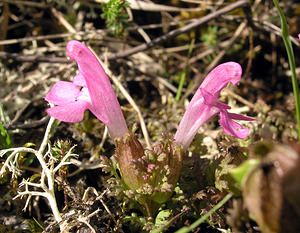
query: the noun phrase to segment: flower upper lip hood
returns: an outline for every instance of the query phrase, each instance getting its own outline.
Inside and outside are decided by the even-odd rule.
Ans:
[[[66,50],[67,56],[73,60],[77,60],[77,58],[79,58],[82,53],[82,51],[86,50],[85,52],[89,53],[88,49],[87,47],[83,47],[81,42],[74,40],[72,40],[67,43]]]
[[[89,48],[82,43],[78,41],[73,40],[68,42],[66,49],[67,53],[69,57],[77,62],[79,73],[77,76],[80,75],[85,78],[84,79],[87,87],[89,91],[92,105],[94,108],[94,113],[98,119],[105,123],[109,123],[110,120],[108,114],[112,109],[110,110],[111,104],[119,104],[109,79],[106,74],[99,61]],[[119,110],[116,114],[119,115]],[[117,110],[113,109],[115,111]]]
[[[214,95],[218,93],[219,94],[222,89],[226,87],[229,83],[233,83],[231,84],[235,85],[240,81],[242,73],[242,69],[240,65],[240,64],[233,62],[228,62],[220,65],[213,69],[207,76],[203,81],[198,90],[201,88]]]
[[[244,138],[248,136],[249,130],[233,120],[244,120],[249,121],[254,120],[253,118],[228,112],[230,108],[229,106],[219,101],[218,98],[221,91],[229,83],[236,85],[240,80],[242,73],[242,68],[238,63],[232,62],[227,62],[218,66],[211,71],[204,80],[196,92],[188,106],[186,111],[180,123],[174,138],[176,142],[182,145],[186,150],[191,143],[199,128],[215,114],[220,114],[220,124],[223,128],[225,133],[240,138]]]
[[[107,125],[111,136],[115,138],[124,136],[128,131],[128,129],[118,101],[109,79],[98,59],[95,55],[85,44],[78,41],[73,40],[68,42],[66,49],[69,57],[77,62],[79,73],[74,78],[73,82],[60,81],[54,85],[45,98],[50,103],[54,104],[55,106],[47,110],[48,114],[53,117],[62,121],[71,122],[78,122],[82,120],[84,111],[88,109],[100,120]]]

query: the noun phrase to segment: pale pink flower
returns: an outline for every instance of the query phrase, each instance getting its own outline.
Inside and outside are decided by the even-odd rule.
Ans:
[[[242,120],[249,121],[254,120],[253,118],[228,112],[230,108],[229,106],[219,101],[218,98],[221,91],[229,83],[236,85],[240,80],[242,73],[241,67],[238,63],[232,62],[228,62],[220,65],[213,69],[204,80],[200,86],[189,104],[185,113],[180,123],[174,138],[176,142],[182,145],[186,150],[191,143],[199,128],[213,116],[219,113],[220,117],[219,122],[225,133],[238,138],[243,138],[247,137],[249,133],[249,130],[233,120]]]
[[[50,103],[56,106],[47,109],[47,113],[51,116],[59,120],[66,122],[80,122],[83,118],[85,110],[89,109],[99,120],[106,124],[113,139],[124,136],[128,131],[128,129],[118,101],[109,79],[99,61],[90,49],[80,42],[74,40],[67,43],[67,55],[73,60],[77,62],[79,73],[74,77],[73,82],[60,81],[55,84],[45,98]]]

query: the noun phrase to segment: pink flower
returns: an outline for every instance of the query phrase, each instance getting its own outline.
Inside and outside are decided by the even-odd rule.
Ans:
[[[244,127],[233,120],[242,120],[249,121],[254,120],[253,118],[228,112],[230,108],[229,106],[219,101],[218,98],[221,91],[229,83],[236,85],[240,80],[242,72],[241,66],[237,63],[233,62],[227,62],[218,66],[209,73],[200,86],[189,104],[185,113],[180,123],[174,138],[176,142],[182,145],[186,150],[191,143],[199,128],[214,115],[219,114],[220,118],[219,122],[225,133],[238,138],[243,138],[247,137],[249,133],[249,129]]]
[[[107,125],[112,138],[116,138],[124,136],[128,131],[128,129],[118,101],[109,79],[97,58],[90,49],[80,42],[74,40],[69,42],[68,42],[66,50],[69,57],[77,62],[79,73],[74,78],[73,82],[59,81],[54,85],[45,98],[50,103],[56,106],[47,109],[47,113],[51,116],[59,120],[66,122],[79,122],[83,119],[84,111],[88,109],[100,120]]]

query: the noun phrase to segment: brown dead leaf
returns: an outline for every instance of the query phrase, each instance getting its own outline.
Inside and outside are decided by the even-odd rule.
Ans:
[[[267,233],[275,233],[280,232],[284,233],[293,232],[300,232],[300,224],[299,220],[300,216],[300,181],[299,183],[300,172],[299,145],[295,145],[291,146],[287,145],[273,145],[271,146],[266,144],[270,151],[266,153],[264,157],[262,157],[260,165],[253,170],[248,176],[243,189],[243,195],[245,204],[251,215],[256,221],[261,229],[262,232]]]

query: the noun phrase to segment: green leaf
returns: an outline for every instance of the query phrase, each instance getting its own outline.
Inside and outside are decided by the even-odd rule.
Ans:
[[[168,209],[166,210],[161,210],[157,215],[155,221],[155,226],[151,233],[158,233],[163,232],[164,229],[170,224],[170,220],[169,219],[172,213],[172,211]]]
[[[295,102],[296,113],[298,138],[298,142],[300,142],[300,99],[298,81],[297,77],[296,70],[295,58],[291,41],[290,37],[289,32],[288,24],[286,19],[284,13],[280,7],[279,4],[278,0],[273,0],[275,6],[278,12],[280,18],[281,24],[281,34],[286,50],[288,56],[288,60],[291,73],[291,76],[293,91]]]
[[[129,18],[126,12],[125,8],[129,6],[128,2],[125,0],[109,0],[102,8],[103,12],[100,16],[106,21],[106,25],[114,34],[114,35],[118,36],[122,35],[127,25],[128,20]]]
[[[167,224],[168,220],[168,218],[169,218],[171,214],[171,210],[167,209],[168,210],[161,210],[156,217],[155,222],[155,226],[158,227],[162,226],[166,224]]]
[[[25,229],[31,232],[34,233],[42,232],[44,228],[41,224],[42,223],[38,222],[35,218],[31,219],[28,219],[23,222],[23,224],[25,227]]]
[[[246,178],[251,171],[259,164],[259,160],[257,159],[249,159],[241,164],[241,165],[230,170],[230,172],[229,172],[233,178],[234,178],[240,187],[242,187],[246,179]]]
[[[217,45],[218,43],[218,27],[214,26],[209,26],[206,31],[201,34],[201,39],[205,45],[209,47],[213,47]]]
[[[3,126],[1,122],[0,123],[0,149],[4,149],[12,147],[11,146],[11,140],[9,135],[5,128]]]

